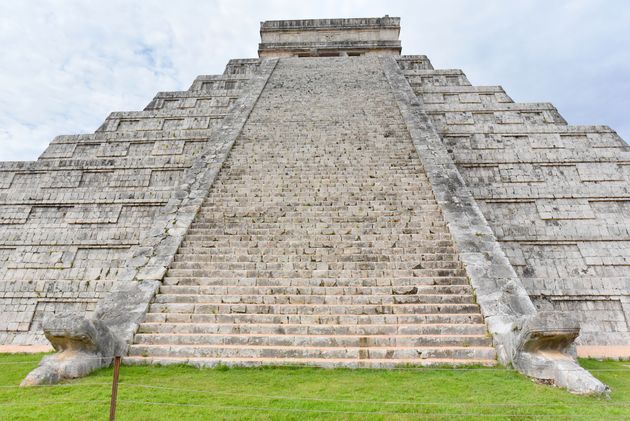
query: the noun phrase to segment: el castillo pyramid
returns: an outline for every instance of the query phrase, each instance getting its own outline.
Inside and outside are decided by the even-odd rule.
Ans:
[[[595,349],[630,344],[630,149],[608,126],[569,126],[551,103],[515,103],[500,86],[471,86],[462,70],[434,69],[425,55],[401,55],[400,18],[381,18],[268,21],[260,24],[259,59],[231,59],[222,75],[199,76],[185,92],[159,92],[143,111],[111,113],[96,133],[57,136],[37,161],[0,163],[0,345],[52,344],[59,353],[44,359],[23,384],[51,383],[108,365],[114,355],[123,355],[126,364],[259,365],[302,365],[387,368],[402,365],[508,364],[533,377],[583,393],[600,393],[606,387],[575,363],[576,347]]]

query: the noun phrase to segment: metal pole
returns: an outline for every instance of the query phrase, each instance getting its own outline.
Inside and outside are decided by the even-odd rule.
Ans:
[[[119,373],[121,362],[121,356],[114,356],[114,367],[112,388],[110,406],[110,412],[109,421],[115,421],[115,417],[117,396],[119,377]]]

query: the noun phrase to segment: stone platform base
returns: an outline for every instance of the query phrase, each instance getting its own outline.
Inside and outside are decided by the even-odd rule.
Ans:
[[[26,353],[35,353],[52,352],[53,350],[52,346],[48,345],[0,345],[0,354],[7,353],[5,354]]]
[[[577,347],[577,351],[578,357],[587,358],[598,358],[621,359],[630,359],[630,345],[622,346],[624,345],[612,346],[591,346],[581,345]]]

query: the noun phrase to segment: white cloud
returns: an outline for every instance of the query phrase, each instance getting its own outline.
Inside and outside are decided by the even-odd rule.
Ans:
[[[436,67],[461,67],[474,84],[501,84],[515,100],[553,102],[571,124],[607,124],[630,140],[630,34],[626,26],[630,19],[630,3],[621,0],[602,2],[592,0],[507,2],[495,0],[423,2],[331,1],[303,2],[279,0],[269,1],[119,1],[97,2],[62,0],[46,1],[1,2],[0,7],[0,160],[34,160],[55,135],[94,131],[111,111],[142,109],[157,91],[187,88],[197,74],[220,74],[229,58],[256,57],[259,21],[266,19],[377,16],[388,14],[402,17],[402,38],[404,54],[428,54]]]

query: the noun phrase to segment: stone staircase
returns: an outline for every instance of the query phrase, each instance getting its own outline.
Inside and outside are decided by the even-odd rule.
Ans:
[[[465,364],[495,364],[495,351],[454,245],[397,107],[378,58],[356,57],[348,58],[300,58],[280,59],[201,209],[188,232],[131,347],[126,363],[186,363],[200,366],[229,365],[306,364],[330,367],[390,367],[398,365]]]

